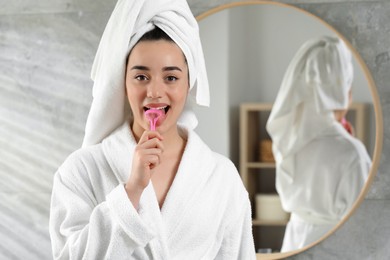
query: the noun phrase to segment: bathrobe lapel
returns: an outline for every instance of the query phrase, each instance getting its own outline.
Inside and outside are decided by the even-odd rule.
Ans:
[[[141,217],[159,238],[155,239],[150,242],[151,249],[154,259],[169,259],[169,254],[166,239],[173,233],[186,212],[186,208],[191,207],[191,201],[196,198],[201,189],[206,183],[214,169],[216,164],[212,152],[193,131],[187,131],[187,144],[185,149],[176,175],[164,202],[162,209],[160,210],[154,189],[152,183],[149,184],[142,194],[140,201],[140,207],[138,211]],[[103,141],[103,150],[109,164],[120,182],[124,184],[129,177],[134,150],[137,144],[127,123],[115,131],[112,135]]]
[[[159,206],[153,186],[151,182],[145,189],[140,199],[138,212],[140,216],[154,232],[156,235],[156,239],[151,240],[150,243],[151,251],[154,259],[170,259],[169,252],[166,241],[166,233],[162,218],[161,212]]]
[[[179,166],[178,171],[167,195],[162,208],[162,217],[165,224],[166,231],[169,236],[175,231],[175,228],[179,226],[180,222],[185,220],[184,216],[193,203],[190,203],[195,199],[206,183],[215,167],[216,163],[211,150],[203,143],[194,131],[187,131],[187,143]]]

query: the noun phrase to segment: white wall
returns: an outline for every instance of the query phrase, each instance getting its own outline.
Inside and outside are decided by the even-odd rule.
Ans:
[[[229,76],[228,66],[230,58],[228,54],[229,50],[229,33],[228,28],[229,12],[220,12],[199,23],[200,33],[204,50],[207,71],[209,79],[211,102],[210,108],[206,107],[194,107],[199,121],[196,131],[209,146],[213,150],[229,157],[229,137],[230,133],[228,125],[229,121],[228,107],[229,97]]]

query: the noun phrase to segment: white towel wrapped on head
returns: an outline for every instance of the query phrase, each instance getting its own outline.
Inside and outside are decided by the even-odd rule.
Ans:
[[[198,105],[209,106],[209,89],[203,52],[199,35],[198,24],[185,0],[119,0],[112,14],[104,32],[93,64],[91,76],[94,81],[93,92],[93,100],[87,121],[83,146],[93,145],[100,142],[119,126],[131,114],[125,94],[126,59],[130,51],[143,35],[157,26],[170,36],[183,52],[186,58],[189,70],[190,92]],[[196,127],[197,121],[195,116],[191,109],[191,97],[188,98],[186,106],[178,123],[192,129]]]
[[[339,132],[340,128],[333,114],[334,110],[347,109],[349,100],[348,94],[353,78],[353,69],[351,52],[342,40],[335,37],[325,36],[313,39],[304,43],[295,55],[287,69],[266,126],[267,130],[273,141],[273,152],[278,166],[292,182],[294,178],[294,155],[312,140],[321,136],[330,127]]]

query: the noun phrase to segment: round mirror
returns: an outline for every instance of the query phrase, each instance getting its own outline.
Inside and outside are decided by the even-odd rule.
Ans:
[[[320,19],[307,12],[285,4],[270,2],[238,2],[218,7],[198,16],[200,31],[208,73],[211,93],[211,108],[195,109],[200,121],[197,132],[214,150],[231,158],[238,168],[249,193],[252,202],[253,222],[253,231],[256,249],[261,259],[274,259],[298,253],[320,242],[336,230],[353,212],[363,199],[369,185],[378,167],[382,135],[382,121],[378,96],[372,79],[364,63],[358,54],[340,33]],[[365,146],[372,160],[372,164],[369,176],[358,197],[345,216],[318,240],[295,250],[281,253],[280,252],[289,216],[287,212],[280,211],[275,186],[275,163],[265,157],[267,144],[261,140],[269,138],[265,129],[265,124],[279,89],[282,79],[291,60],[301,45],[310,39],[325,35],[341,38],[347,45],[353,54],[354,77],[353,82],[353,103],[348,113],[348,118],[355,127],[356,136]],[[311,192],[315,192],[314,186]]]

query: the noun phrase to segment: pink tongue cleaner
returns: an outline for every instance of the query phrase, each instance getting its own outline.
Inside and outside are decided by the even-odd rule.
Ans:
[[[150,121],[150,130],[155,131],[156,127],[156,124],[159,118],[163,115],[163,111],[160,109],[150,109],[146,111],[145,110],[145,114],[146,118]]]

